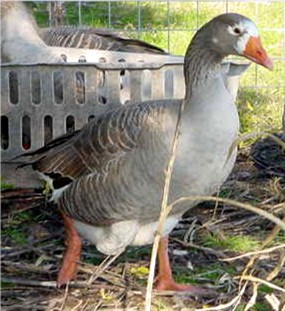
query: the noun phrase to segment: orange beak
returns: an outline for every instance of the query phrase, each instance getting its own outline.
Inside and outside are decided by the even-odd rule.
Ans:
[[[262,45],[260,38],[251,36],[249,39],[243,54],[245,57],[251,60],[256,63],[261,65],[271,70],[273,69],[273,63],[269,57],[268,56]]]

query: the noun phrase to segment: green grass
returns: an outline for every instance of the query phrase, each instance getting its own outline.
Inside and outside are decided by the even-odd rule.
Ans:
[[[205,246],[213,248],[221,248],[230,250],[238,252],[248,252],[253,251],[259,249],[260,243],[261,242],[257,240],[253,237],[244,235],[240,236],[234,236],[226,237],[228,238],[222,240],[217,237],[217,236],[211,234],[207,234],[203,239],[202,244]]]
[[[274,288],[273,290],[272,288],[267,286],[268,285],[261,284],[259,287],[259,291],[266,294],[270,294],[270,293],[274,292]]]
[[[274,242],[281,244],[284,244],[285,242],[285,233],[284,231],[280,231],[278,235],[275,237]]]
[[[272,311],[272,309],[269,305],[268,303],[264,302],[257,302],[259,303],[255,303],[255,305],[250,308],[250,311]],[[242,303],[237,307],[236,311],[244,311],[245,309],[246,304],[245,303]]]
[[[0,177],[1,185],[1,190],[6,190],[13,189],[14,185],[10,183],[5,182],[5,179],[2,177]]]
[[[2,231],[3,236],[4,235],[8,235],[14,243],[19,245],[23,245],[27,244],[28,240],[28,234],[23,232],[23,231],[18,228],[8,227]]]
[[[191,272],[190,273],[189,269],[177,268],[175,270],[175,279],[177,282],[184,283],[196,284],[197,282],[197,278],[202,277],[205,279],[211,280],[215,282],[215,281],[219,280],[219,278],[227,272],[224,267],[223,268],[219,262],[213,264],[205,266],[201,266],[196,268]],[[229,274],[234,274],[232,270],[231,269]]]
[[[282,126],[282,108],[283,110],[282,102],[284,99],[285,93],[285,89],[278,88],[274,89],[266,89],[244,88],[240,88],[239,95],[237,101],[241,123],[241,132],[260,131],[272,132],[273,131],[280,130]]]
[[[6,281],[1,281],[0,283],[1,289],[5,289],[9,288],[14,287],[14,284],[10,282]]]
[[[20,213],[19,213],[10,218],[8,222],[3,227],[1,233],[2,233],[2,237],[8,236],[14,244],[23,245],[28,243],[28,236],[29,236],[27,223],[28,225],[32,219],[32,215],[30,211],[25,211]]]

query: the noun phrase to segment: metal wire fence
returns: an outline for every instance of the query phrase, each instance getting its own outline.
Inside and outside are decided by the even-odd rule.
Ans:
[[[253,64],[242,82],[242,86],[258,88],[272,88],[285,89],[285,0],[265,1],[216,1],[184,0],[171,1],[167,0],[153,1],[138,0],[134,1],[124,1],[114,0],[112,1],[82,1],[70,2],[58,1],[56,11],[54,1],[39,5],[35,11],[39,14],[46,15],[46,19],[38,19],[42,26],[55,25],[55,11],[59,21],[58,12],[62,14],[63,23],[67,25],[91,25],[95,27],[110,29],[156,44],[174,54],[183,55],[191,38],[200,26],[216,15],[227,12],[235,12],[243,14],[251,18],[257,24],[266,47],[275,64],[275,70],[271,73]]]
[[[260,130],[276,130],[282,126],[282,115],[285,105],[285,0],[257,0],[253,1],[243,0],[239,1],[231,0],[220,1],[216,0],[178,0],[174,1],[166,0],[148,1],[142,0],[122,1],[114,0],[112,1],[91,1],[61,2],[63,9],[64,21],[65,25],[89,25],[99,28],[105,28],[120,32],[134,38],[138,38],[163,48],[176,55],[184,55],[188,45],[195,32],[205,23],[215,16],[227,12],[234,12],[242,14],[252,19],[257,24],[264,46],[275,64],[272,72],[252,63],[246,74],[242,76],[240,83],[240,92],[238,98],[238,103],[241,120],[241,131]],[[45,3],[36,7],[42,14],[46,14],[45,18],[38,18],[38,23],[42,26],[48,26],[54,23],[52,6]]]

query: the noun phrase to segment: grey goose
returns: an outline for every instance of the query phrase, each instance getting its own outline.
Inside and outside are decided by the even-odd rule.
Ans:
[[[143,41],[136,39],[127,38],[110,30],[106,29],[95,28],[87,26],[61,26],[57,27],[44,28],[40,29],[39,34],[45,43],[50,46],[57,46],[75,48],[116,51],[121,52],[143,53],[168,54],[163,49]]]
[[[36,62],[41,63],[59,63],[63,62],[61,55],[63,53],[45,44],[38,34],[38,28],[35,20],[24,3],[15,1],[1,1],[0,5],[1,13],[1,63],[20,63],[20,64]]]
[[[64,63],[63,55],[65,50],[57,47],[87,48],[92,48],[98,50],[108,50],[124,52],[131,52],[167,55],[167,53],[161,49],[145,42],[138,40],[124,38],[104,29],[96,29],[89,27],[54,27],[42,29],[38,27],[36,21],[28,7],[25,3],[18,1],[3,1],[0,3],[1,15],[1,63],[18,63],[22,64],[29,63]],[[56,101],[62,101],[63,97],[61,75],[55,74],[55,93]],[[77,98],[83,98],[82,90],[84,87],[84,74],[77,72],[76,76]],[[16,81],[17,73],[13,71],[10,74],[12,78],[12,82],[11,86],[16,88]],[[29,138],[24,134],[24,149],[29,148]],[[41,90],[37,89],[35,93],[37,97],[36,102],[41,102]],[[101,101],[106,102],[105,94],[102,94]],[[6,144],[7,138],[2,135],[2,139]],[[104,76],[102,75],[102,84],[104,84]],[[36,86],[38,81],[34,81]],[[122,71],[121,75],[125,74]]]
[[[125,38],[107,30],[88,27],[54,27],[42,29],[38,27],[36,22],[28,7],[25,3],[16,1],[1,1],[0,5],[1,13],[1,63],[29,63],[36,62],[41,63],[64,62],[62,58],[62,50],[55,48],[58,47],[88,48],[100,50],[108,50],[124,52],[151,53],[154,54],[168,54],[158,47],[139,40]]]
[[[256,26],[249,18],[233,13],[217,16],[197,31],[186,52],[184,68],[186,91],[184,100],[159,100],[142,102],[132,105],[124,105],[104,113],[77,132],[56,139],[40,149],[25,155],[26,163],[30,165],[48,181],[53,189],[53,198],[58,204],[65,222],[67,247],[57,281],[59,286],[75,278],[81,250],[81,240],[79,235],[90,240],[103,254],[116,254],[130,245],[152,244],[157,227],[165,178],[165,170],[168,164],[174,132],[176,127],[179,109],[184,101],[184,110],[181,118],[179,139],[171,182],[169,203],[183,196],[198,195],[210,195],[216,192],[226,179],[233,168],[236,156],[236,150],[228,153],[238,134],[239,124],[237,109],[224,83],[221,66],[222,59],[230,54],[243,56],[271,70],[273,65],[262,46]],[[189,290],[196,294],[201,293],[201,289],[188,285],[181,285],[174,282],[167,253],[167,237],[184,213],[198,202],[190,202],[174,206],[166,221],[159,249],[159,269],[156,285],[157,290]]]

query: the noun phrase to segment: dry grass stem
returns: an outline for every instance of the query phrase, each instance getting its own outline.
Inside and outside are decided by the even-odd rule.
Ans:
[[[5,282],[15,284],[30,286],[39,287],[50,287],[55,288],[57,287],[57,283],[54,281],[38,281],[25,279],[13,277],[6,277],[2,275],[1,278],[1,282]]]
[[[280,302],[278,298],[272,293],[273,294],[269,294],[265,295],[265,298],[272,308],[273,311],[284,311],[284,307],[283,309],[280,309]]]
[[[172,240],[177,242],[182,245],[186,247],[189,247],[201,250],[205,252],[213,254],[217,257],[222,261],[222,260],[227,261],[226,255],[222,252],[209,247],[201,246],[191,242],[185,242],[179,239],[175,238]],[[220,259],[223,258],[225,259]]]
[[[93,279],[91,283],[89,285],[97,279],[98,276],[99,278],[105,281],[106,281],[112,285],[116,286],[117,287],[125,288],[126,285],[125,282],[123,282],[122,278],[116,277],[116,278],[108,276],[108,269],[107,271],[104,269],[99,272],[99,276],[98,274],[95,279]],[[93,269],[81,266],[79,266],[78,270],[83,272],[87,274],[91,274],[94,278],[94,275],[98,273],[98,267],[94,272],[94,267]],[[76,284],[78,283],[77,281]],[[89,279],[90,281],[90,278]]]
[[[122,251],[119,252],[113,256],[107,256],[92,275],[91,276],[87,282],[88,285],[92,284],[111,264],[124,252]]]
[[[285,248],[285,244],[280,244],[282,245],[279,245],[269,248],[256,251],[250,252],[245,253],[234,257],[221,259],[221,261],[228,261],[226,262],[237,260],[246,257],[248,257],[253,255],[257,255],[266,254],[276,250]]]
[[[280,226],[276,225],[272,230],[270,234],[269,234],[265,240],[262,245],[262,247],[265,247],[273,241],[274,239],[279,233],[281,229]],[[285,215],[282,220],[284,223],[285,221]]]
[[[65,289],[63,300],[60,310],[61,311],[63,311],[65,307],[68,295],[69,289],[69,283],[67,283]]]
[[[244,311],[247,311],[255,305],[258,294],[258,283],[253,283],[253,290],[252,288],[253,292],[252,295],[250,299],[247,303],[245,307]]]
[[[84,301],[83,300],[79,300],[78,304],[74,306],[71,310],[72,311],[77,311],[81,305],[82,305]],[[81,310],[84,310],[82,307]]]
[[[244,203],[234,200],[212,196],[188,196],[186,197],[182,197],[170,204],[170,209],[177,204],[187,201],[216,201],[225,203],[245,209],[264,217],[281,227],[281,229],[285,230],[285,222],[278,218],[272,214],[266,211],[249,204]]]
[[[205,308],[199,309],[195,309],[195,311],[214,311],[225,310],[229,310],[230,307],[234,307],[231,309],[230,310],[234,311],[236,307],[239,303],[246,289],[247,285],[247,283],[245,283],[240,291],[237,296],[236,296],[229,302],[225,304],[221,304],[217,306]]]
[[[151,311],[151,300],[155,271],[156,260],[159,243],[163,231],[163,227],[168,215],[172,208],[172,207],[168,206],[168,199],[170,187],[171,178],[178,144],[179,138],[179,133],[181,117],[184,109],[185,103],[183,99],[178,113],[176,126],[172,143],[171,151],[169,160],[168,165],[166,170],[165,183],[164,185],[162,201],[160,215],[158,222],[158,227],[157,232],[154,239],[151,257],[150,263],[150,267],[146,293],[145,302],[145,311]]]
[[[265,247],[270,244],[277,235],[278,234],[280,230],[280,226],[276,225],[267,237],[263,243],[261,248],[263,249]],[[254,255],[247,264],[243,272],[244,276],[250,268],[251,267],[252,267],[255,261],[258,257],[258,254]],[[285,220],[285,216],[283,219],[283,223]]]
[[[194,220],[189,226],[183,238],[183,240],[186,244],[188,240],[192,242],[193,240],[194,235],[197,230],[199,230],[199,229],[196,225],[197,221],[195,218]]]
[[[249,261],[244,269],[240,280],[242,281],[245,277],[249,277],[246,275],[251,267],[252,267],[251,271],[249,272],[250,276],[254,278],[252,275],[253,275],[257,261],[257,259],[261,253],[259,253],[263,251],[260,251],[254,255]],[[262,249],[263,248],[270,244],[279,232],[280,228],[277,224],[270,233],[265,240],[262,245]],[[256,301],[256,297],[258,289],[260,283],[253,282],[253,293],[251,299],[249,300],[250,304],[249,302],[246,307],[248,309],[251,307],[251,303],[254,301]],[[284,263],[281,257],[279,259],[279,263],[274,269],[267,277],[268,281],[268,277],[272,274],[277,275],[280,271],[281,270]],[[272,249],[263,250],[268,252],[269,253],[273,251],[277,249]],[[281,249],[281,253],[283,248],[284,250],[284,244],[281,245]],[[280,249],[279,247],[280,245],[278,245],[278,249]],[[283,222],[284,220],[285,218],[283,218]]]
[[[284,265],[285,261],[285,248],[284,248],[279,251],[280,253],[279,259],[277,264],[275,268],[270,272],[266,278],[267,281],[270,281],[274,279],[280,272]]]
[[[244,275],[240,276],[234,277],[234,279],[239,279],[246,280],[259,283],[266,285],[271,288],[282,292],[285,293],[285,289],[278,286],[270,282],[257,277],[255,277],[251,275]]]
[[[262,249],[271,243],[276,236],[279,233],[280,229],[280,228],[277,224],[270,233],[265,240],[262,245]],[[255,254],[249,261],[244,269],[242,274],[243,276],[246,275],[250,268],[253,267],[259,254]],[[254,271],[254,267],[251,272],[252,275]],[[285,216],[283,219],[284,222],[285,218]]]
[[[228,160],[233,151],[240,143],[253,138],[256,139],[263,137],[269,137],[275,142],[281,146],[284,150],[285,152],[285,145],[284,141],[283,141],[274,135],[271,135],[273,134],[267,132],[257,131],[258,132],[253,132],[241,134],[239,136],[233,143],[229,150],[228,156],[227,158]]]

